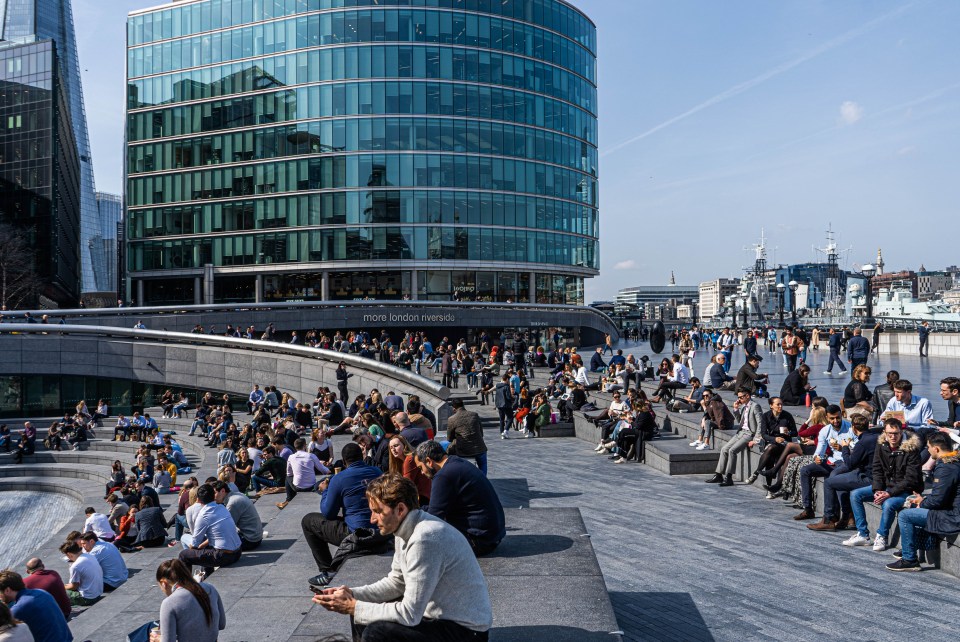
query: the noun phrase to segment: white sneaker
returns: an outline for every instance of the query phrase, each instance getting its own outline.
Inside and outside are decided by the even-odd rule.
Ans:
[[[830,371],[824,371],[823,374],[828,376],[832,375],[832,372]]]
[[[506,438],[507,440],[507,432],[502,432],[501,435],[501,439],[505,440]]]
[[[873,551],[878,552],[886,550],[887,546],[885,539],[882,535],[877,534],[874,541],[872,549]]]
[[[598,445],[594,450],[594,452],[600,452],[603,450],[603,446],[602,444],[598,444]]]
[[[702,450],[707,449],[708,445],[706,442],[702,442],[696,446],[697,451],[698,450]]]
[[[626,462],[628,460],[624,459],[626,458],[620,457],[614,460],[615,465],[616,464],[621,464]]]
[[[852,536],[842,542],[842,545],[847,546],[862,546],[869,545],[870,541],[868,537],[864,537],[858,532]]]
[[[690,447],[695,447],[699,446],[702,442],[698,440],[697,441],[691,442],[689,444]]]

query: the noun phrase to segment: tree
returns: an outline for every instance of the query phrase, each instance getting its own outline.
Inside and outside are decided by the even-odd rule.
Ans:
[[[13,310],[25,304],[32,304],[43,288],[43,281],[35,269],[34,253],[21,229],[6,223],[0,223],[0,304],[6,310]]]

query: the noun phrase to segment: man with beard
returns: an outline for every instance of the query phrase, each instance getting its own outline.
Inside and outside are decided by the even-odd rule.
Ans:
[[[485,475],[472,463],[453,455],[448,456],[438,442],[431,440],[419,444],[415,453],[416,464],[424,474],[432,479],[430,503],[426,510],[429,514],[444,520],[463,534],[467,539],[476,556],[481,556],[490,553],[499,545],[506,533],[504,511],[494,488]]]

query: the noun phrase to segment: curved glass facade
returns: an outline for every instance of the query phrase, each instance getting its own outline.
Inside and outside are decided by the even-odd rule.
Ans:
[[[145,304],[219,302],[303,298],[377,298],[511,300],[582,304],[583,280],[598,273],[597,149],[595,27],[582,13],[561,0],[184,0],[131,15],[128,20],[127,230],[132,297]]]

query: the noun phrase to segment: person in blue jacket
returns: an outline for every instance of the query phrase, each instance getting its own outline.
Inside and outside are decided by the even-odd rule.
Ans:
[[[359,528],[372,529],[371,513],[366,496],[366,483],[384,474],[380,468],[365,464],[360,446],[353,441],[344,446],[341,452],[343,470],[320,483],[318,489],[322,494],[320,512],[307,513],[301,520],[302,529],[320,573],[309,581],[311,586],[324,587],[332,579],[331,566],[332,558],[329,545],[339,546],[344,539]]]

